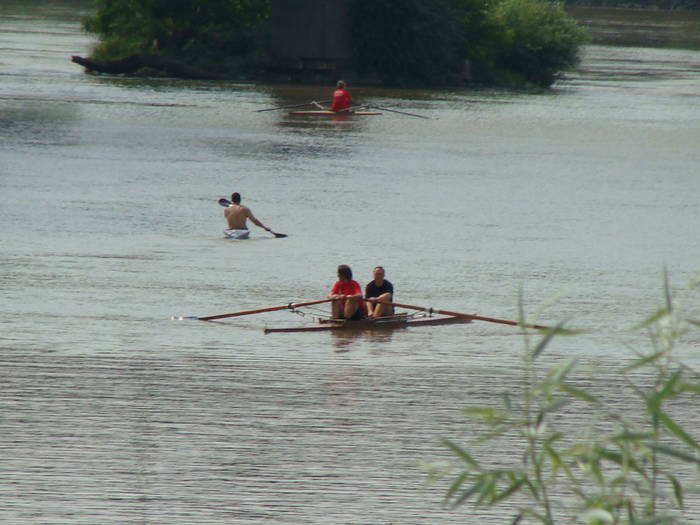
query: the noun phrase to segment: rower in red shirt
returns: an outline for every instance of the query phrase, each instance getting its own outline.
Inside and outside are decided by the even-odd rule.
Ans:
[[[366,317],[366,307],[361,288],[358,282],[352,279],[352,272],[349,266],[345,265],[340,265],[337,269],[338,281],[335,282],[328,296],[329,299],[333,299],[332,308],[332,317],[335,319],[358,320]]]
[[[352,103],[352,98],[349,92],[346,88],[346,82],[340,79],[337,83],[337,87],[333,94],[331,108],[329,108],[333,111],[339,112],[348,111]]]

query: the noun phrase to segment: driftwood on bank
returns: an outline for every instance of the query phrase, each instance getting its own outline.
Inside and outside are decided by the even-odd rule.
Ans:
[[[185,64],[177,60],[151,55],[139,54],[134,54],[122,59],[109,61],[99,61],[77,56],[72,56],[71,61],[84,67],[89,71],[112,74],[132,74],[144,68],[154,69],[160,71],[169,76],[180,78],[195,79],[222,79],[226,78],[225,76],[201,71]]]

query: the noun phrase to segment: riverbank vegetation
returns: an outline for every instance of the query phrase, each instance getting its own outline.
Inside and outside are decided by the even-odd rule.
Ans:
[[[377,79],[384,85],[409,85],[444,86],[466,83],[519,86],[525,85],[550,86],[560,73],[577,65],[579,47],[587,41],[587,35],[563,9],[561,4],[538,0],[355,0],[349,4],[349,20],[351,68],[365,79]],[[97,12],[83,21],[85,30],[97,36],[99,41],[91,55],[98,61],[120,60],[131,55],[154,55],[232,78],[262,78],[275,61],[268,53],[269,48],[271,0],[96,0]]]
[[[683,10],[691,10],[693,11],[700,10],[700,0],[566,0],[566,5],[576,5],[594,7],[628,8],[645,9]]]
[[[570,360],[548,370],[536,365],[537,360],[544,354],[561,326],[556,327],[537,340],[524,332],[523,376],[520,390],[500,393],[502,402],[489,406],[470,406],[463,411],[473,421],[474,439],[468,445],[445,439],[445,444],[456,458],[454,464],[431,463],[426,466],[434,480],[447,476],[451,481],[446,493],[446,503],[456,508],[468,502],[481,507],[506,507],[512,514],[512,523],[582,523],[593,525],[686,523],[698,509],[685,512],[692,496],[696,501],[700,447],[696,427],[689,429],[680,422],[697,421],[697,401],[700,394],[700,372],[675,357],[681,343],[697,337],[698,313],[690,308],[700,287],[700,279],[691,283],[686,297],[673,296],[666,278],[664,290],[665,304],[636,328],[648,331],[651,340],[648,349],[636,349],[637,356],[604,378],[588,376],[576,379],[575,361]],[[603,401],[591,385],[601,381],[620,393]],[[504,453],[495,461],[489,451],[501,448]],[[479,456],[485,450],[486,462]]]

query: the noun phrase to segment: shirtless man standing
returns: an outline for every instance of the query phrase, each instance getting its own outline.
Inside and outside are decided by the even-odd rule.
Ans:
[[[239,192],[234,192],[231,196],[232,204],[224,209],[224,214],[228,224],[227,236],[236,239],[245,239],[249,238],[249,231],[247,225],[247,219],[250,219],[253,223],[269,232],[271,229],[265,226],[254,216],[249,208],[240,204],[241,198]]]

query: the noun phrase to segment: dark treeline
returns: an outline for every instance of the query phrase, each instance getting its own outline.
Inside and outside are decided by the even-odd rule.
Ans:
[[[549,87],[560,74],[577,65],[579,47],[588,41],[587,33],[563,10],[563,4],[539,0],[355,0],[349,4],[349,17],[351,69],[363,78],[373,78],[386,85],[412,86],[446,86],[466,83],[517,86],[530,85]],[[271,0],[96,0],[96,13],[83,21],[84,28],[99,39],[90,59],[76,57],[76,63],[90,64],[100,72],[99,65],[111,68],[110,62],[119,61],[118,67],[132,66],[140,60],[144,65],[167,64],[169,72],[196,70],[199,77],[264,78],[265,71],[275,67],[275,57],[270,55]]]

